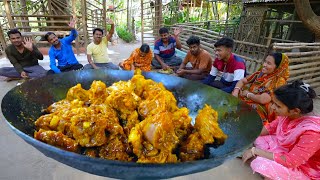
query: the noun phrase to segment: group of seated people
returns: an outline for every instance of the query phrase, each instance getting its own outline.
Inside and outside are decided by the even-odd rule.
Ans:
[[[222,38],[215,43],[215,59],[213,60],[209,52],[201,48],[199,36],[190,36],[186,42],[189,47],[189,51],[184,59],[176,55],[175,49],[181,49],[182,45],[179,38],[182,28],[175,28],[172,36],[166,27],[159,30],[160,38],[155,42],[153,52],[149,45],[145,44],[133,51],[129,58],[117,65],[109,62],[108,51],[108,44],[114,31],[114,23],[110,20],[106,21],[111,25],[111,29],[106,36],[101,28],[93,29],[93,42],[87,46],[87,57],[89,64],[84,66],[77,61],[72,49],[72,41],[79,35],[75,29],[76,20],[72,19],[69,24],[71,31],[70,36],[60,39],[52,32],[46,33],[45,38],[51,45],[49,50],[50,64],[50,71],[46,70],[38,64],[38,60],[42,60],[43,56],[29,38],[22,38],[21,33],[15,29],[7,32],[12,44],[7,47],[5,51],[8,58],[14,67],[0,68],[0,76],[28,78],[41,77],[50,74],[56,74],[68,71],[86,69],[97,69],[101,68],[116,69],[133,70],[138,68],[145,72],[156,68],[166,70],[173,68],[177,76],[198,81],[210,86],[220,89],[237,97],[251,106],[259,114],[264,125],[263,130],[251,149],[245,151],[242,157],[244,161],[255,158],[251,163],[252,169],[267,178],[274,179],[292,179],[320,179],[320,117],[310,114],[313,110],[313,99],[315,95],[314,90],[300,81],[296,81],[286,86],[289,75],[289,59],[284,53],[273,53],[268,55],[264,61],[260,70],[247,77],[245,61],[238,56],[232,53],[234,41],[226,37]],[[216,80],[219,75],[221,80]]]

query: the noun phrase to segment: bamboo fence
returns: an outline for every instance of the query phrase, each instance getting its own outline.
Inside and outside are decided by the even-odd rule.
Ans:
[[[274,43],[272,47],[274,51],[284,52],[289,58],[290,60],[289,68],[290,72],[290,76],[289,81],[302,80],[306,83],[310,84],[314,88],[320,87],[320,43]]]

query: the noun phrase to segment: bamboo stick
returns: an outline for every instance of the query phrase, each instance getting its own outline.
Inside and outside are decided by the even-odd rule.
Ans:
[[[290,70],[298,69],[303,68],[305,68],[311,66],[316,66],[320,65],[320,61],[316,61],[318,62],[305,63],[296,65],[293,65],[289,66]],[[320,66],[319,69],[320,71]]]
[[[319,76],[320,75],[320,71],[317,71],[313,73],[309,73],[305,74],[292,77],[289,78],[290,82],[291,81],[302,79],[304,79],[307,78],[305,79],[311,78],[317,76]]]
[[[290,46],[292,47],[288,46],[273,46],[273,49],[280,50],[285,50],[300,49],[320,49],[320,46],[310,46],[305,45],[301,46]]]
[[[86,48],[88,44],[88,33],[86,25],[87,27],[87,16],[86,18],[87,11],[86,0],[81,0],[81,4],[82,20],[83,35],[84,41],[85,53],[87,53]],[[78,55],[78,52],[77,53]]]
[[[315,55],[319,55],[320,53],[320,51],[313,51],[309,52],[286,52],[285,54],[289,57],[298,57],[302,56]]]
[[[312,88],[316,88],[320,86],[320,82],[316,82],[318,83],[310,83],[310,85]]]
[[[10,2],[7,0],[3,0],[5,8],[6,16],[7,17],[10,28],[11,29],[13,29],[15,27],[15,23],[14,25],[11,9],[10,6]]]
[[[319,71],[320,69],[320,67],[315,67],[313,68],[303,69],[290,71],[290,76],[294,76],[298,74],[309,72],[315,71]]]
[[[63,20],[52,20],[54,21],[47,20],[49,21],[43,20],[29,20],[31,21],[25,20],[13,20],[13,22],[29,22],[40,23],[44,23],[48,22],[48,23],[52,22],[53,23],[66,23],[66,24],[70,22],[71,21]]]
[[[1,25],[0,28],[0,43],[2,46],[3,50],[5,50],[7,46],[4,35]]]
[[[299,62],[299,63],[311,61],[315,61],[320,60],[320,57],[318,56],[315,56],[311,57],[306,57],[292,58],[288,59],[290,60],[290,64],[291,63]]]
[[[274,43],[275,46],[278,46],[276,45],[281,46],[309,46],[310,45],[311,46],[318,45],[316,46],[320,45],[320,43],[318,42],[314,42],[316,43]]]
[[[56,17],[69,19],[70,18],[74,16],[70,15],[26,15],[12,14],[12,17]],[[82,19],[82,16],[76,16],[77,18]]]

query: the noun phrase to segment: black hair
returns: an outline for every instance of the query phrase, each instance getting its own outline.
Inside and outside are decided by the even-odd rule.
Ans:
[[[282,53],[281,53],[275,52],[277,53],[272,53],[268,55],[271,56],[275,59],[274,60],[277,68],[281,63],[282,59]]]
[[[52,34],[54,34],[56,37],[55,33],[51,32],[47,32],[44,37],[48,42],[49,35],[50,36]]]
[[[96,31],[99,31],[103,34],[104,33],[102,29],[100,28],[95,28],[93,29],[93,33],[94,35]]]
[[[10,39],[10,35],[13,34],[20,34],[20,36],[22,36],[20,31],[17,29],[12,29],[8,31],[7,34]]]
[[[169,33],[169,30],[165,27],[163,27],[159,29],[159,34]]]
[[[300,109],[301,113],[304,114],[308,113],[312,111],[313,111],[313,101],[312,99],[316,97],[316,93],[315,92],[311,87],[307,87],[301,80],[296,80],[298,81],[295,81],[290,84],[282,86],[275,90],[274,93],[277,99],[287,106],[289,110],[296,108]]]
[[[148,53],[150,50],[150,46],[147,44],[142,44],[140,48],[140,51],[144,53]]]
[[[191,35],[186,42],[188,45],[192,45],[195,44],[200,45],[200,41],[199,37]]]
[[[226,37],[219,39],[214,45],[215,47],[224,46],[228,48],[233,48],[234,44],[234,43],[233,39]]]

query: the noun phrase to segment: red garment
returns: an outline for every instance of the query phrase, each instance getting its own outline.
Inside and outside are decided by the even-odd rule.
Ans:
[[[277,119],[265,126],[269,133],[272,138],[268,138],[274,143],[273,147],[268,150],[274,153],[274,161],[290,169],[295,169],[302,172],[307,176],[312,179],[320,179],[320,117],[316,116],[304,116],[294,120],[291,120],[287,117],[277,117]]]
[[[214,60],[212,68],[210,74],[213,76],[217,76],[218,72],[223,72],[222,78],[226,81],[229,82],[237,81],[245,77],[245,69],[246,69],[244,60],[241,58],[233,54],[232,53],[227,63],[224,62],[224,61],[217,58]]]

